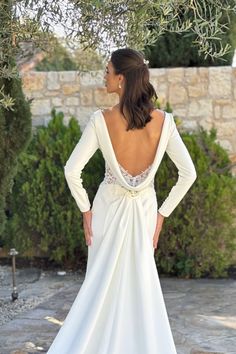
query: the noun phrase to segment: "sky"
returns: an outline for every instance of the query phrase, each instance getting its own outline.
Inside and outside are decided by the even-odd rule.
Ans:
[[[50,28],[55,34],[59,38],[66,38],[67,32],[66,34],[65,27],[60,23],[60,19],[55,16],[52,19],[49,13],[42,16],[42,22],[45,21],[50,24]],[[66,0],[57,0],[59,1],[47,0],[51,7],[54,4],[59,5],[62,10],[63,16],[66,16],[67,12],[65,11],[70,11],[74,13],[75,11],[72,4],[70,7],[70,1]],[[109,37],[109,41],[106,41],[106,33],[102,37],[104,41],[104,51],[101,42],[101,54],[107,54],[108,47],[110,52],[118,48],[114,45]],[[37,11],[40,6],[43,6],[44,2],[43,0],[38,0],[35,5],[35,1],[31,3],[33,3],[32,9],[27,9],[27,14],[30,18],[34,18]],[[20,2],[17,2],[16,13],[18,16],[26,9],[22,6],[24,5],[24,1]],[[72,28],[77,29],[72,23],[69,16],[68,16],[62,20],[67,28]],[[79,46],[78,40],[73,43]],[[62,45],[65,45],[65,41],[63,41]],[[21,22],[23,19],[21,16]],[[75,24],[78,26],[78,23]],[[75,10],[78,11],[80,10]]]

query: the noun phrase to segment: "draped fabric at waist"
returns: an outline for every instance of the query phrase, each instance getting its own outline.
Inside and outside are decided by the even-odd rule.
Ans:
[[[149,185],[140,190],[129,189],[117,183],[110,183],[108,184],[103,180],[100,185],[101,187],[108,188],[111,192],[113,195],[120,196],[124,196],[128,198],[135,199],[150,193],[156,193],[155,190],[154,185],[152,184]]]

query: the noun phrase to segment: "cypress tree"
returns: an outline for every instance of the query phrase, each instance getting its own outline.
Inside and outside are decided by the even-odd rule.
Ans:
[[[14,175],[16,174],[18,155],[25,149],[31,138],[31,115],[29,101],[26,99],[22,90],[22,82],[20,77],[5,77],[2,73],[0,80],[1,97],[0,100],[0,237],[3,232],[6,218],[5,208],[6,202],[6,198],[12,188]],[[5,29],[5,31],[1,33],[0,41],[1,45],[1,54],[0,69],[1,73],[7,71],[16,67],[14,56],[14,51],[9,51],[9,49],[12,45],[12,34],[10,29],[12,17],[11,1],[5,0],[0,2],[4,11],[0,11],[0,23]],[[13,105],[8,107],[3,104],[2,97],[11,97],[13,100]]]

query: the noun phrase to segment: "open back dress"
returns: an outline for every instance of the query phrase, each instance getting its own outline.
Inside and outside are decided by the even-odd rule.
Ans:
[[[178,131],[172,114],[166,112],[160,139],[153,163],[144,171],[136,176],[131,176],[118,162],[111,141],[103,113],[100,109],[91,115],[79,141],[75,147],[65,166],[65,176],[71,192],[81,212],[90,210],[91,205],[81,177],[82,170],[97,149],[101,150],[104,158],[106,168],[104,178],[100,184],[92,204],[92,230],[93,234],[92,243],[88,248],[88,257],[85,278],[68,314],[50,347],[47,354],[177,354],[172,334],[154,257],[153,239],[157,220],[157,210],[165,217],[169,216],[187,192],[196,178],[196,171],[189,153]],[[159,208],[154,187],[154,178],[165,152],[166,152],[178,169],[178,179]]]

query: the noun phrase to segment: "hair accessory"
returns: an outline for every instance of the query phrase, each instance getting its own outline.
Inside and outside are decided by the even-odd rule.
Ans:
[[[143,59],[144,64],[148,65],[149,64],[149,60]]]

